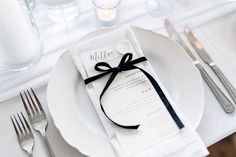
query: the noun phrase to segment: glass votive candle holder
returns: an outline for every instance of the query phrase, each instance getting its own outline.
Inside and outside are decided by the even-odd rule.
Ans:
[[[95,16],[98,23],[99,24],[103,26],[108,27],[113,25],[117,22],[119,13],[118,9],[120,4],[121,0],[93,0],[94,5],[95,9]]]
[[[28,68],[34,64],[40,59],[42,51],[42,45],[41,40],[38,29],[36,26],[32,12],[32,11],[28,4],[27,0],[16,0],[11,1],[7,0],[0,0],[0,24],[1,22],[0,29],[0,71],[19,71],[24,70]]]

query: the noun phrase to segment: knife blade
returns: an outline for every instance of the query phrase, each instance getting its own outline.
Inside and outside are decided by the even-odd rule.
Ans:
[[[235,103],[236,103],[236,89],[234,87],[227,78],[221,70],[214,62],[213,60],[209,55],[206,50],[205,50],[200,42],[196,37],[191,29],[192,28],[187,27],[185,30],[185,34],[189,40],[191,44],[198,54],[201,57],[204,62],[208,64],[215,73],[221,82],[224,86],[227,91]]]
[[[193,61],[193,62],[197,61],[196,57],[193,55],[191,51],[185,43],[177,32],[174,27],[170,21],[166,19],[165,22],[165,27],[167,32],[170,37],[171,38],[182,46],[186,51],[190,57]]]
[[[214,61],[212,59],[203,47],[199,40],[196,37],[193,33],[191,29],[188,27],[187,27],[184,32],[185,32],[186,35],[191,44],[194,48],[198,54],[204,62],[210,65],[214,65]]]
[[[200,72],[201,75],[206,82],[213,93],[219,102],[225,112],[229,114],[233,113],[235,111],[235,107],[231,102],[221,90],[218,86],[211,78],[204,68],[202,66],[200,63],[193,54],[189,48],[185,43],[177,32],[174,27],[169,20],[166,19],[165,22],[165,28],[167,32],[170,37],[171,38],[182,46],[185,50],[189,56],[193,61],[194,64]]]

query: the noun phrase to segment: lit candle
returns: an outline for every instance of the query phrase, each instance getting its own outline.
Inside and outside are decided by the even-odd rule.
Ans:
[[[0,3],[0,24],[1,22],[0,29],[0,60],[1,64],[5,66],[18,65],[24,64],[31,61],[32,60],[38,55],[39,57],[40,51],[40,43],[36,30],[33,26],[31,22],[29,17],[28,12],[21,8],[19,0],[1,0]]]
[[[112,23],[110,24],[114,23],[117,18],[117,9],[115,8],[113,9],[97,9],[97,17],[103,24],[104,22],[106,26],[106,23]]]

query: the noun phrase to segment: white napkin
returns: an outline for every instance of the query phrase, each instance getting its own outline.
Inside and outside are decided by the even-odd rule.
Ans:
[[[153,70],[149,62],[144,62],[146,63],[142,63],[146,71],[150,73],[157,81],[180,118],[185,126],[180,132],[179,134],[153,146],[148,148],[142,149],[144,150],[133,154],[126,153],[123,147],[114,131],[116,126],[112,125],[110,121],[105,117],[101,110],[99,100],[99,96],[92,85],[87,85],[86,89],[99,116],[103,124],[112,145],[114,149],[118,156],[141,157],[177,157],[201,157],[205,156],[209,153],[197,133],[190,126],[173,102],[163,86],[160,81],[158,77]],[[75,47],[70,50],[73,60],[81,74],[84,79],[88,77],[81,58],[81,53],[91,50],[102,48],[104,49],[105,46],[115,45],[120,41],[125,39],[131,42],[132,46],[136,53],[138,57],[142,57],[144,55],[138,43],[132,30],[128,27],[123,27],[114,30],[105,34],[98,36],[97,37],[79,44]]]

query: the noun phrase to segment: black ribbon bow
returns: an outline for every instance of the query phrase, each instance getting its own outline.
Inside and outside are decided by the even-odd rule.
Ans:
[[[100,100],[100,106],[105,116],[115,124],[123,128],[130,129],[137,129],[140,125],[127,126],[119,124],[112,120],[106,113],[101,102],[101,100],[104,94],[117,75],[119,73],[123,71],[133,70],[134,69],[138,69],[144,73],[145,75],[149,80],[155,89],[160,98],[164,104],[169,113],[175,122],[179,129],[182,129],[184,126],[168,100],[159,85],[153,77],[143,69],[136,66],[134,64],[140,63],[148,60],[144,57],[142,57],[132,60],[133,55],[131,54],[133,53],[126,53],[122,58],[118,66],[112,68],[108,63],[104,62],[100,62],[96,64],[94,68],[98,71],[103,73],[85,79],[85,83],[86,85],[106,75],[111,73],[111,74],[105,86],[100,95],[99,102]]]

